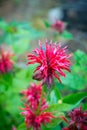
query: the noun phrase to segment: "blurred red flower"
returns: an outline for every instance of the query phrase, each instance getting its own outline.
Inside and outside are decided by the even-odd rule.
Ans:
[[[81,106],[80,108],[77,108],[72,111],[68,114],[69,118],[70,118],[69,125],[68,127],[63,129],[64,130],[87,130],[87,111],[82,111],[82,110]]]
[[[13,61],[10,59],[14,56],[8,52],[7,52],[3,50],[1,50],[0,57],[0,73],[5,73],[11,71],[13,67]]]
[[[38,108],[38,104],[39,104],[42,93],[42,85],[41,84],[39,85],[34,84],[36,83],[31,83],[30,87],[26,90],[24,90],[20,93],[23,94],[25,99],[27,100],[27,104],[28,102],[32,108],[36,110]],[[46,101],[43,97],[42,101],[41,105],[42,103],[41,110],[48,107],[47,103],[46,105]],[[45,94],[44,93],[44,95],[45,95]]]
[[[51,25],[51,29],[52,28],[60,33],[61,33],[65,30],[65,26],[66,27],[64,22],[59,20],[55,20],[55,22]]]
[[[26,101],[25,100],[26,104],[25,102],[25,108],[23,108],[21,109],[25,111],[21,112],[21,114],[25,116],[25,120],[26,126],[28,129],[32,127],[33,127],[33,130],[40,130],[41,128],[41,124],[45,124],[51,122],[51,119],[55,118],[54,117],[51,112],[46,112],[46,110],[48,107],[48,105],[45,98],[44,97],[45,93],[43,92],[42,91],[42,87],[41,85],[37,85],[32,83],[28,89],[21,92],[23,94],[24,94]]]
[[[55,42],[55,44],[50,42],[49,44],[47,40],[46,43],[45,47],[42,46],[42,43],[40,43],[40,49],[36,48],[38,49],[33,50],[34,54],[28,54],[28,60],[29,60],[28,64],[33,64],[37,63],[39,64],[36,68],[34,72],[33,78],[37,80],[43,80],[43,83],[45,83],[49,86],[47,87],[50,87],[53,81],[53,77],[57,78],[61,83],[60,77],[59,77],[60,75],[65,77],[66,76],[64,72],[61,70],[65,70],[70,71],[69,66],[70,68],[70,61],[69,59],[71,55],[66,53],[66,48],[68,47],[61,48],[61,46],[59,43],[58,46]]]
[[[54,118],[54,117],[50,112],[46,112],[42,111],[38,114],[34,112],[36,111],[34,111],[29,107],[31,106],[26,105],[24,109],[26,111],[20,113],[25,116],[25,120],[26,126],[28,129],[32,127],[33,127],[33,130],[41,130],[41,124],[44,124],[49,123],[52,121],[50,120]]]

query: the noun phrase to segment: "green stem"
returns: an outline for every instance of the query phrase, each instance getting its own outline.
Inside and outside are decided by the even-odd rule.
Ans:
[[[39,114],[41,105],[42,105],[43,93],[44,95],[43,87],[42,89],[41,98],[40,99],[37,111],[36,112],[37,116]]]

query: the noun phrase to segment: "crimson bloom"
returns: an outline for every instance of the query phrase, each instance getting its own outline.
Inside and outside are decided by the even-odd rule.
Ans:
[[[55,21],[51,26],[51,28],[55,29],[57,32],[62,33],[65,29],[65,23],[64,22],[59,20],[55,20]]]
[[[71,55],[66,53],[66,48],[68,47],[61,48],[61,46],[59,43],[58,45],[55,43],[50,42],[49,44],[47,40],[46,43],[45,47],[42,46],[42,43],[40,43],[40,47],[38,50],[38,48],[34,50],[33,49],[34,54],[28,54],[28,60],[29,60],[28,64],[33,64],[37,63],[39,64],[36,68],[34,72],[33,78],[37,80],[41,80],[49,86],[47,87],[50,87],[53,81],[53,77],[57,78],[61,83],[60,76],[60,75],[65,77],[66,76],[64,72],[61,70],[65,70],[70,71],[69,66],[70,68],[70,61],[69,59]]]
[[[52,121],[50,120],[54,118],[54,117],[50,112],[46,112],[42,111],[38,114],[34,112],[36,111],[34,111],[29,107],[31,106],[26,105],[24,109],[26,111],[20,113],[25,116],[25,120],[26,126],[28,129],[32,127],[33,127],[33,130],[41,130],[41,124],[44,124],[49,123]]]
[[[68,127],[63,129],[64,130],[87,130],[87,111],[82,111],[82,110],[81,106],[80,108],[77,108],[72,111],[68,114],[69,118],[70,118],[69,125]]]
[[[10,54],[10,53],[3,50],[2,49],[0,56],[0,73],[5,73],[11,71],[13,67],[13,61],[10,59],[14,56]]]
[[[34,84],[36,83],[31,83],[30,87],[26,90],[24,90],[20,93],[24,95],[24,97],[27,101],[28,103],[29,101],[30,106],[34,109],[36,110],[38,108],[38,104],[39,104],[42,93],[42,85],[41,84],[39,85]],[[42,105],[41,110],[48,107],[48,105],[47,105],[45,100],[43,97],[42,101]],[[45,95],[45,94],[44,93],[44,95]]]
[[[51,119],[55,118],[54,117],[51,112],[46,112],[46,110],[48,107],[46,100],[44,97],[44,95],[42,91],[42,87],[41,85],[37,85],[32,83],[28,89],[23,91],[22,90],[22,94],[24,94],[26,101],[25,100],[26,104],[25,102],[25,108],[23,108],[21,109],[25,111],[21,112],[22,115],[25,116],[25,121],[27,129],[31,128],[32,126],[33,130],[41,130],[41,124],[45,124],[51,122]]]

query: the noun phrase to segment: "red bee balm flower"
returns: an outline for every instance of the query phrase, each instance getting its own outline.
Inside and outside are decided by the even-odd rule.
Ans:
[[[60,33],[62,33],[65,29],[65,23],[61,21],[57,20],[56,19],[55,23],[52,24],[51,27],[52,28],[59,32]]]
[[[22,94],[24,94],[26,101],[25,108],[23,108],[21,109],[25,111],[21,113],[21,114],[25,116],[25,121],[27,129],[31,128],[32,126],[33,128],[33,130],[41,130],[41,124],[45,124],[51,122],[51,119],[55,118],[54,117],[51,112],[46,112],[46,110],[48,107],[46,100],[44,97],[44,94],[46,93],[42,92],[42,87],[41,85],[31,84],[30,88],[29,88],[26,90],[22,91]]]
[[[11,57],[13,57],[13,55],[9,54],[11,53],[6,52],[3,50],[2,49],[0,56],[0,73],[5,73],[11,71],[13,67],[13,60],[12,62]]]
[[[57,78],[61,83],[61,81],[59,75],[66,77],[64,76],[66,76],[64,72],[61,70],[65,70],[70,71],[69,66],[70,68],[70,61],[69,59],[71,55],[70,54],[66,54],[66,48],[68,47],[61,48],[61,45],[59,44],[57,45],[56,43],[54,44],[50,42],[49,44],[47,40],[46,42],[46,47],[42,47],[42,44],[40,44],[40,49],[38,49],[38,48],[33,51],[35,53],[33,54],[28,54],[28,60],[29,60],[28,64],[33,64],[37,63],[39,64],[36,68],[34,72],[33,78],[37,80],[43,80],[43,83],[46,83],[48,86],[49,88],[50,86],[51,85],[53,81],[53,77]]]
[[[41,124],[51,123],[50,122],[52,121],[50,120],[54,118],[54,117],[50,112],[46,112],[42,111],[38,114],[34,112],[36,111],[33,111],[27,104],[26,107],[23,109],[26,111],[20,113],[25,116],[25,120],[26,126],[28,129],[32,127],[33,127],[33,130],[41,130]]]
[[[87,111],[82,111],[82,108],[80,107],[81,108],[77,108],[73,110],[73,111],[68,114],[69,118],[70,116],[70,121],[68,122],[70,122],[68,127],[63,129],[64,130],[87,130]]]
[[[24,94],[25,98],[26,100],[27,98],[27,104],[29,102],[31,107],[36,110],[38,108],[38,104],[40,100],[42,93],[42,88],[41,84],[39,85],[37,85],[34,83],[33,82],[27,90],[24,90],[20,93]],[[48,106],[46,103],[45,99],[42,99],[42,105],[41,110],[47,108]],[[44,93],[44,95],[45,95],[45,94]]]

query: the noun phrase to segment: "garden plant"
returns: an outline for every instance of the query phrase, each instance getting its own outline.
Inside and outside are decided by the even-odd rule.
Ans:
[[[47,22],[45,24],[47,30],[52,29],[52,38],[46,38],[47,32],[34,29],[31,24],[26,22],[22,23],[14,22],[8,24],[4,20],[0,20],[0,28],[3,33],[0,39],[0,112],[0,126],[1,130],[6,130],[4,129],[11,130],[87,130],[87,71],[87,55],[84,51],[78,50],[74,53],[69,51],[68,47],[61,42],[54,40],[59,40],[62,38],[66,40],[70,40],[74,38],[70,32],[66,31],[66,26],[64,22],[57,20],[52,25]],[[30,42],[34,40],[39,43],[31,52],[32,48]],[[37,40],[43,38],[47,40]]]

